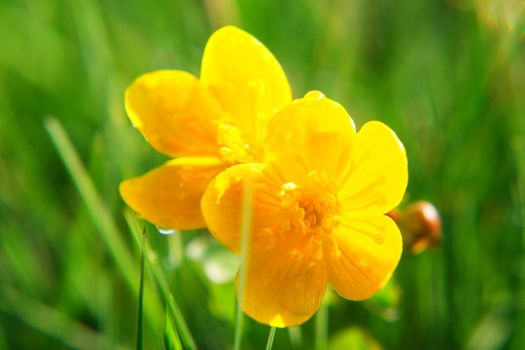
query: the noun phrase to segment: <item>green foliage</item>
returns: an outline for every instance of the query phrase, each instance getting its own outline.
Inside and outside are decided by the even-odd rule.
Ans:
[[[377,297],[362,303],[345,301],[330,290],[321,317],[296,328],[271,333],[274,349],[313,349],[316,344],[331,349],[454,349],[525,349],[525,204],[525,15],[517,11],[511,28],[498,11],[490,14],[480,6],[485,0],[383,1],[177,0],[173,1],[59,0],[5,0],[0,3],[0,348],[26,349],[131,349],[136,347],[139,302],[144,302],[141,339],[145,349],[227,349],[233,346],[236,302],[232,278],[237,260],[201,231],[162,235],[127,211],[118,193],[118,182],[159,165],[165,158],[153,151],[129,122],[123,109],[123,90],[138,75],[159,68],[183,69],[198,74],[203,47],[209,35],[221,24],[237,24],[264,42],[281,62],[290,79],[296,98],[315,88],[345,106],[359,127],[372,118],[390,124],[406,146],[411,177],[406,200],[426,199],[434,203],[443,216],[443,243],[438,249],[413,256],[406,249],[392,283]],[[270,329],[244,317],[242,349],[262,349],[267,343]],[[143,293],[138,293],[141,280],[141,231],[145,230]]]

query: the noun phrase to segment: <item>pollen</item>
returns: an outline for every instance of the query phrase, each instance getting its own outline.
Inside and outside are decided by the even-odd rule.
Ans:
[[[244,141],[240,129],[230,124],[224,123],[219,123],[217,130],[217,143],[219,147],[219,154],[223,161],[230,164],[234,164],[253,161],[253,156],[250,151],[250,145]]]
[[[328,178],[324,172],[313,171],[308,174],[306,182],[300,185],[292,182],[286,183],[282,186],[278,194],[281,201],[281,211],[286,223],[284,229],[297,231],[309,236],[315,236],[320,239],[325,234],[329,234],[338,225],[339,207],[337,199],[335,183]]]

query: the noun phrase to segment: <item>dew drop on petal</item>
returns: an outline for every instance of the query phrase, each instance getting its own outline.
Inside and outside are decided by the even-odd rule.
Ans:
[[[323,93],[319,91],[315,90],[312,90],[305,94],[304,99],[311,100],[320,100],[324,98],[325,97]]]
[[[156,227],[159,233],[166,235],[170,235],[175,233],[177,231],[174,229],[165,228],[158,226]]]

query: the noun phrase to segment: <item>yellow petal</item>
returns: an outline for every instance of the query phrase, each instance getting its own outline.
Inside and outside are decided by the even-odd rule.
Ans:
[[[276,239],[269,244],[267,239],[262,239],[252,244],[248,260],[246,285],[244,289],[242,310],[251,317],[259,322],[277,327],[286,327],[300,324],[308,320],[318,309],[324,296],[327,284],[326,269],[319,244],[311,237],[289,231],[279,234]]]
[[[400,258],[402,250],[402,244],[401,235],[395,223],[389,217],[380,215],[360,218],[344,218],[337,229],[332,232],[332,236],[325,238],[323,246],[325,260],[328,272],[328,278],[329,282],[339,294],[346,298],[354,300],[366,299],[380,290],[388,281]]]
[[[295,100],[274,116],[268,124],[264,143],[269,160],[286,180],[300,182],[309,171],[322,171],[337,182],[348,171],[355,134],[355,128],[352,120],[344,108],[339,104],[325,97],[321,92],[311,91],[304,98]]]
[[[291,91],[286,77],[278,62],[267,48],[251,35],[235,27],[229,26],[220,29],[211,36],[207,44],[204,52],[201,70],[201,81],[208,86],[217,97],[225,111],[232,116],[236,125],[242,129],[248,143],[255,145],[260,144],[261,138],[260,131],[268,119],[279,109],[291,101]]]
[[[345,215],[366,215],[383,214],[397,206],[402,199],[407,186],[408,178],[407,160],[404,147],[393,131],[382,123],[374,121],[365,124],[358,133],[355,142],[352,158],[352,168],[339,194],[340,203]]]
[[[205,226],[200,210],[200,201],[206,187],[209,183],[225,166],[217,158],[180,158],[168,162],[142,176],[124,181],[120,186],[120,193],[125,202],[135,211],[149,221],[161,227],[180,230],[201,228]]]
[[[204,218],[210,232],[223,244],[235,253],[239,254],[240,244],[241,218],[243,214],[243,194],[245,189],[250,186],[252,197],[250,201],[252,205],[251,225],[252,239],[269,229],[279,226],[279,203],[275,196],[279,189],[279,185],[265,169],[264,164],[254,163],[246,163],[230,167],[218,175],[209,185],[202,199],[201,205]]]
[[[138,128],[150,144],[159,151],[171,156],[218,156],[216,121],[223,118],[224,114],[218,102],[194,76],[186,72],[178,71],[163,70],[145,74],[136,79],[128,88],[125,95],[126,110],[134,126]]]

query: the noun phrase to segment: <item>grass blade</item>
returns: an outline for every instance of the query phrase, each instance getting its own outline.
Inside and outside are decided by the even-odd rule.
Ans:
[[[270,330],[265,350],[271,350],[273,346],[273,343],[275,335],[276,329],[275,327],[271,327]]]
[[[243,322],[243,315],[242,311],[244,288],[246,282],[247,268],[247,259],[249,247],[251,225],[252,219],[252,204],[253,198],[252,194],[253,184],[248,181],[244,181],[243,191],[240,234],[241,240],[241,251],[240,268],[238,276],[238,303],[236,311],[234,338],[234,343],[233,350],[240,350],[241,346]]]
[[[4,284],[0,284],[0,312],[14,316],[29,326],[58,341],[69,348],[80,349],[95,349],[100,348],[100,344],[108,344],[106,336],[95,331],[67,315],[37,300],[32,298],[17,290]],[[121,345],[116,345],[116,350],[124,350],[130,349]]]
[[[173,349],[177,350],[181,350],[183,349],[180,338],[172,322],[170,315],[167,308],[165,310],[165,315],[164,338],[164,348],[169,350]]]
[[[142,247],[141,259],[140,278],[139,296],[138,309],[137,333],[137,341],[136,350],[142,350],[144,345],[143,342],[143,310],[144,288],[144,264],[145,266],[144,257],[144,251],[145,239],[146,233],[144,228],[143,232]]]
[[[98,193],[64,129],[57,119],[48,117],[45,121],[45,127],[75,185],[87,207],[95,225],[110,254],[130,289],[138,294],[135,282],[136,270],[131,256],[107,208]]]
[[[138,272],[133,258],[107,207],[102,200],[73,146],[66,132],[58,120],[50,117],[45,120],[45,127],[76,187],[80,195],[86,206],[100,237],[111,257],[118,271],[134,297],[138,297],[139,293],[136,283]],[[158,317],[159,306],[156,300],[152,300],[146,301],[147,305],[144,311],[144,315],[149,323],[153,324],[157,323]]]
[[[150,249],[148,245],[144,243],[145,265],[154,281],[161,298],[166,304],[168,311],[174,322],[181,339],[186,348],[193,350],[197,348],[193,338],[178,304],[175,300],[170,290],[169,285],[161,267],[155,259],[151,258],[154,254],[150,254]],[[126,209],[124,215],[130,229],[135,237],[135,242],[139,243],[138,234],[140,231],[136,216],[130,211]]]

